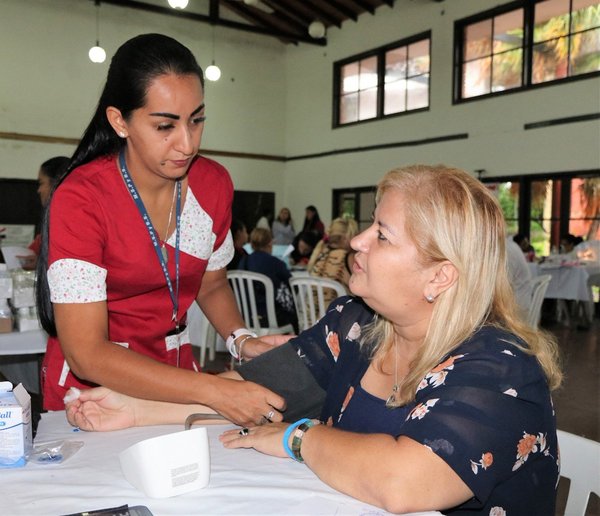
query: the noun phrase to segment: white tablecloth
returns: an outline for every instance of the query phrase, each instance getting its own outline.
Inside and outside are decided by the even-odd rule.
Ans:
[[[533,277],[544,274],[550,274],[552,277],[545,295],[546,299],[561,299],[582,301],[587,302],[591,301],[590,287],[588,283],[589,274],[586,266],[565,266],[550,264],[538,264],[532,263],[528,266]]]
[[[156,515],[211,515],[220,514],[249,516],[266,514],[281,515],[363,515],[376,516],[388,514],[382,510],[355,500],[332,489],[319,480],[305,465],[286,459],[270,457],[251,450],[226,450],[216,438],[227,426],[208,426],[211,460],[211,474],[209,486],[180,496],[162,499],[150,499],[127,482],[120,469],[118,454],[127,447],[144,439],[182,430],[183,426],[161,426],[137,428],[107,433],[92,433],[75,431],[67,423],[63,412],[44,413],[35,443],[57,439],[70,439],[84,442],[84,446],[74,455],[62,464],[44,465],[29,463],[23,468],[0,470],[0,498],[2,505],[0,513],[13,516],[56,515],[123,505],[145,505]],[[430,516],[440,516],[438,512],[418,513]]]

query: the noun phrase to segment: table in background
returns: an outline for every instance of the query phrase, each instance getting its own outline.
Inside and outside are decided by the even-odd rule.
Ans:
[[[30,463],[23,468],[2,470],[0,488],[3,514],[14,516],[55,515],[125,505],[146,505],[155,516],[207,514],[250,515],[276,514],[297,515],[366,515],[375,516],[388,514],[384,510],[362,503],[336,491],[325,484],[305,465],[286,459],[271,457],[252,450],[227,450],[218,441],[217,436],[230,426],[208,426],[211,462],[211,474],[209,486],[180,496],[162,499],[150,499],[127,482],[121,471],[118,456],[121,451],[141,440],[183,430],[183,426],[172,425],[135,428],[107,433],[92,433],[76,431],[67,424],[64,412],[43,413],[35,443],[59,439],[70,439],[84,442],[84,446],[74,455],[62,464],[44,465]],[[437,511],[418,514],[430,516],[441,516]]]
[[[4,333],[0,333],[0,372],[9,380],[15,384],[21,382],[29,393],[39,393],[39,361],[46,349],[48,335],[42,330],[30,330],[32,331]]]

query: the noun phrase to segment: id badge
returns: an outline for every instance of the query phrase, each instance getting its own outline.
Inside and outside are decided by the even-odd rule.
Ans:
[[[176,328],[168,332],[165,338],[166,351],[178,350],[181,345],[189,342],[189,333],[186,325],[181,325],[178,329]]]

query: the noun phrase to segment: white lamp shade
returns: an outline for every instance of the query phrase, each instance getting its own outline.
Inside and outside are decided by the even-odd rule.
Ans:
[[[314,21],[309,25],[308,32],[311,37],[317,39],[324,37],[326,32],[326,29],[323,23],[319,21]]]
[[[173,8],[184,9],[186,8],[188,4],[188,0],[168,0],[169,5]]]
[[[221,71],[219,67],[214,64],[212,64],[206,68],[205,73],[206,79],[210,80],[211,81],[218,81],[221,76]]]
[[[104,49],[102,47],[98,46],[93,46],[95,47],[90,48],[88,55],[90,60],[95,63],[102,63],[105,61],[106,57],[106,53]]]

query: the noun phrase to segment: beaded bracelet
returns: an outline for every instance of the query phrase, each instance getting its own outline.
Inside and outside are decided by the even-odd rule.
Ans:
[[[283,438],[283,447],[287,455],[296,461],[296,457],[292,450],[289,446],[289,440],[292,433],[297,427],[311,420],[307,418],[303,418],[289,425],[285,431]]]
[[[315,426],[315,422],[308,420],[298,426],[295,432],[293,437],[291,449],[295,460],[302,463],[305,462],[301,455],[301,448],[302,440],[305,434],[311,427]]]

